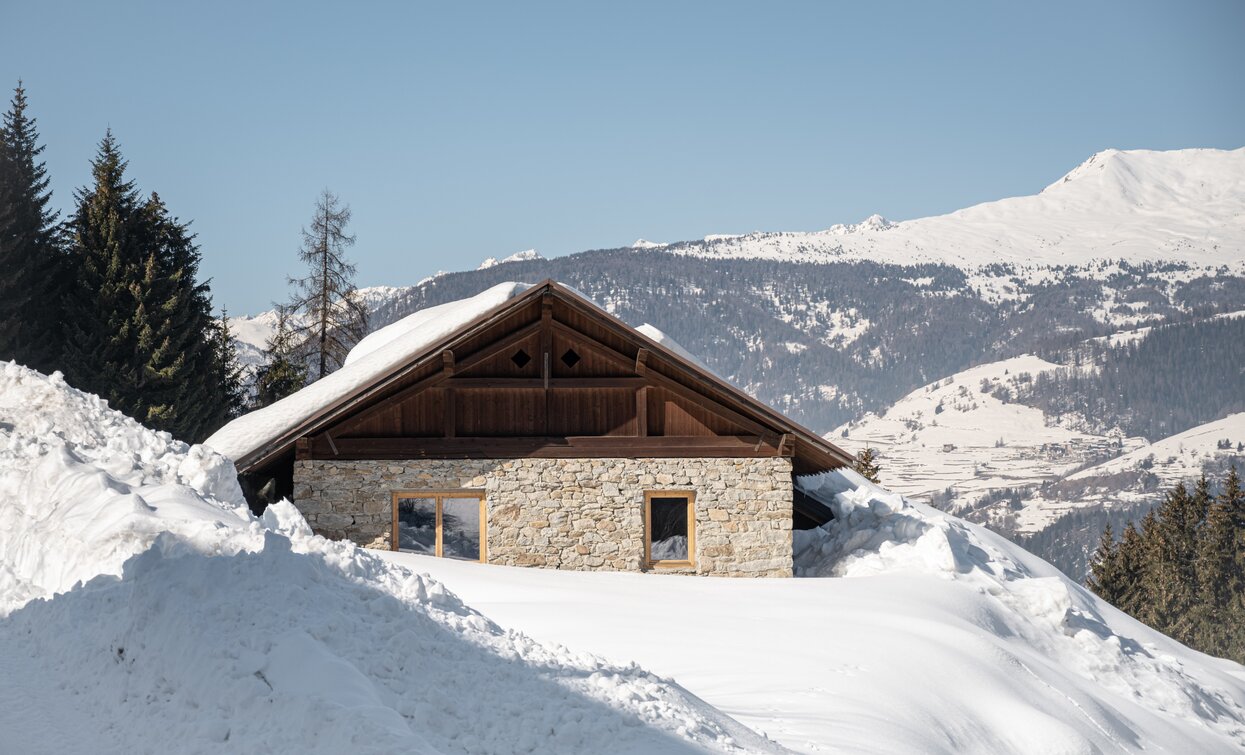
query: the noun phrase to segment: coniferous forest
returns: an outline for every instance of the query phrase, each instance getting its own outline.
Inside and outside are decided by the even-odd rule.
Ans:
[[[308,378],[307,364],[319,360],[316,378],[339,366],[346,350],[365,333],[366,317],[354,297],[353,267],[340,252],[354,240],[343,231],[351,211],[326,191],[321,198],[300,254],[310,271],[307,277],[292,280],[297,292],[266,352],[265,361],[248,380],[239,364],[227,316],[214,313],[209,283],[200,274],[201,251],[188,222],[176,218],[159,194],[142,190],[130,171],[117,136],[106,130],[91,161],[91,182],[75,191],[71,208],[64,219],[54,208],[36,120],[31,114],[25,89],[19,81],[0,126],[0,332],[0,360],[11,360],[49,374],[59,370],[73,387],[102,396],[112,407],[151,427],[187,441],[201,440],[249,407],[266,405],[302,387]]]
[[[1216,493],[1205,476],[1191,490],[1182,484],[1167,493],[1162,503],[1143,518],[1139,526],[1128,523],[1118,541],[1108,524],[1093,558],[1088,586],[1099,596],[1143,622],[1202,652],[1245,662],[1245,495],[1238,472],[1232,467]]]
[[[173,215],[157,193],[143,194],[128,173],[117,137],[106,131],[91,162],[92,181],[74,194],[72,211],[63,221],[51,207],[52,196],[35,118],[30,114],[25,89],[18,83],[0,130],[0,271],[0,359],[12,360],[45,372],[61,371],[72,386],[103,396],[112,406],[148,425],[187,440],[200,440],[243,409],[241,377],[227,328],[214,318],[209,285],[198,277],[201,254],[189,225]]]

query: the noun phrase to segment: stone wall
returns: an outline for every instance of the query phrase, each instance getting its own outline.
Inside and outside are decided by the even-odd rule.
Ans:
[[[644,494],[647,489],[695,492],[695,566],[664,571],[731,576],[792,576],[792,483],[790,459],[778,457],[760,458],[647,458],[361,461],[297,461],[294,468],[295,503],[316,532],[332,538],[347,538],[367,547],[388,548],[392,517],[393,491],[471,489],[484,491],[487,516],[487,559],[489,563],[583,570],[640,570],[644,568]]]

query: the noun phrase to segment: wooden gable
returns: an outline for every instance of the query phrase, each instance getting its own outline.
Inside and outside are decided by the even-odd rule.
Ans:
[[[298,459],[523,458],[718,456],[793,456],[797,472],[820,471],[844,465],[851,457],[762,405],[652,341],[560,285],[546,281],[459,333],[343,406],[330,408],[297,436]]]

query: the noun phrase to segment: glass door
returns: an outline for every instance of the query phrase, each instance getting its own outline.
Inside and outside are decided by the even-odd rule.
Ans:
[[[463,560],[486,561],[485,517],[483,494],[466,491],[427,492],[426,491],[393,494],[393,528],[392,549]]]
[[[478,561],[482,560],[481,543],[483,531],[482,510],[482,500],[478,498],[445,497],[441,500],[442,540],[441,557]]]

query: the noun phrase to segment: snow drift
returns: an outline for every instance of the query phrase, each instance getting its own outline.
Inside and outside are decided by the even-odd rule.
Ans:
[[[405,554],[377,554],[314,536],[287,502],[253,518],[242,502],[230,462],[212,452],[148,430],[54,377],[0,362],[0,751],[567,752],[615,753],[824,751],[981,753],[1236,752],[1245,747],[1245,668],[1189,650],[1106,605],[1036,557],[985,530],[840,472],[799,480],[801,489],[831,506],[837,517],[826,528],[796,534],[797,574],[826,579],[738,580],[614,573],[579,573],[487,566]],[[605,655],[575,654],[562,644]]]
[[[144,428],[62,381],[9,363],[0,363],[0,733],[0,750],[20,752],[247,751],[350,752],[662,752],[782,750],[666,680],[504,631],[434,582],[354,547],[315,536],[287,502],[269,508],[262,520],[249,515],[227,459]]]

